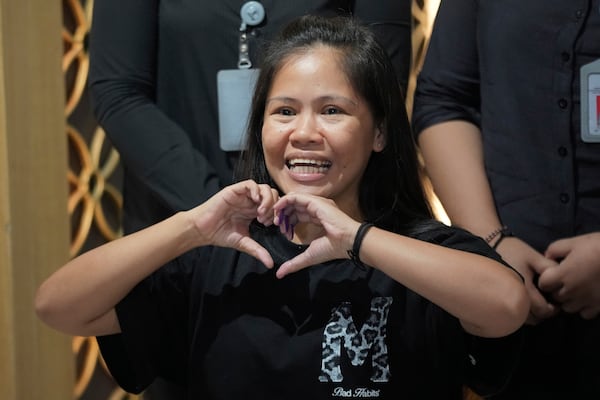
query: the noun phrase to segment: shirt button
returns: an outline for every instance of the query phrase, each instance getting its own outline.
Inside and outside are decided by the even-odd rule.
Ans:
[[[558,101],[558,105],[561,109],[565,109],[567,107],[568,103],[569,102],[565,99],[563,98]]]
[[[568,153],[567,149],[563,146],[562,146],[558,148],[558,152],[559,156],[564,157],[568,154]]]
[[[560,196],[560,202],[564,204],[568,203],[570,199],[570,196],[566,193],[561,193]]]
[[[561,58],[563,62],[568,62],[570,59],[570,54],[567,52],[562,52],[561,54]]]
[[[578,19],[582,18],[583,14],[584,16],[584,11],[582,9],[578,9],[575,13],[576,18]]]

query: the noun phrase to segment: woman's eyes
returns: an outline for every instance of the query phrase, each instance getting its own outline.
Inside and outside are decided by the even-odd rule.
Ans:
[[[293,116],[297,114],[295,109],[287,107],[282,107],[274,110],[273,114],[284,116]],[[345,113],[341,108],[334,106],[327,106],[322,109],[321,113],[325,115],[337,115]]]
[[[275,110],[274,114],[276,114],[284,116],[290,116],[295,115],[295,111],[294,113],[293,109],[287,108],[283,108],[283,107]]]
[[[324,109],[324,114],[331,115],[341,114],[342,112],[342,110],[338,108],[333,106],[329,106]]]

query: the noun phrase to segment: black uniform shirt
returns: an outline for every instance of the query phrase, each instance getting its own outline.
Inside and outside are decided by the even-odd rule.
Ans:
[[[481,127],[486,169],[501,220],[519,237],[542,252],[552,240],[600,230],[600,143],[583,143],[580,134],[580,67],[600,58],[600,5],[598,0],[443,0],[441,4],[424,65],[419,77],[415,96],[413,120],[416,133],[433,124],[456,119],[473,122]]]

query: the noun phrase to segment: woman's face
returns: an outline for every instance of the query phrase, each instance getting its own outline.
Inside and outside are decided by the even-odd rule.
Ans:
[[[339,53],[331,47],[319,46],[301,55],[290,57],[275,76],[267,98],[262,131],[262,141],[267,169],[270,175],[284,193],[303,192],[333,199],[340,208],[351,215],[359,216],[358,191],[360,181],[372,151],[381,151],[384,146],[383,135],[376,126],[367,103],[357,94],[338,64]]]

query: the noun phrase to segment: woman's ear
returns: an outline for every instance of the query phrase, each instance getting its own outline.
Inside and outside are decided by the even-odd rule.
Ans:
[[[377,152],[381,152],[385,147],[386,143],[385,136],[381,128],[379,127],[377,128],[376,128],[373,145],[373,151]]]

